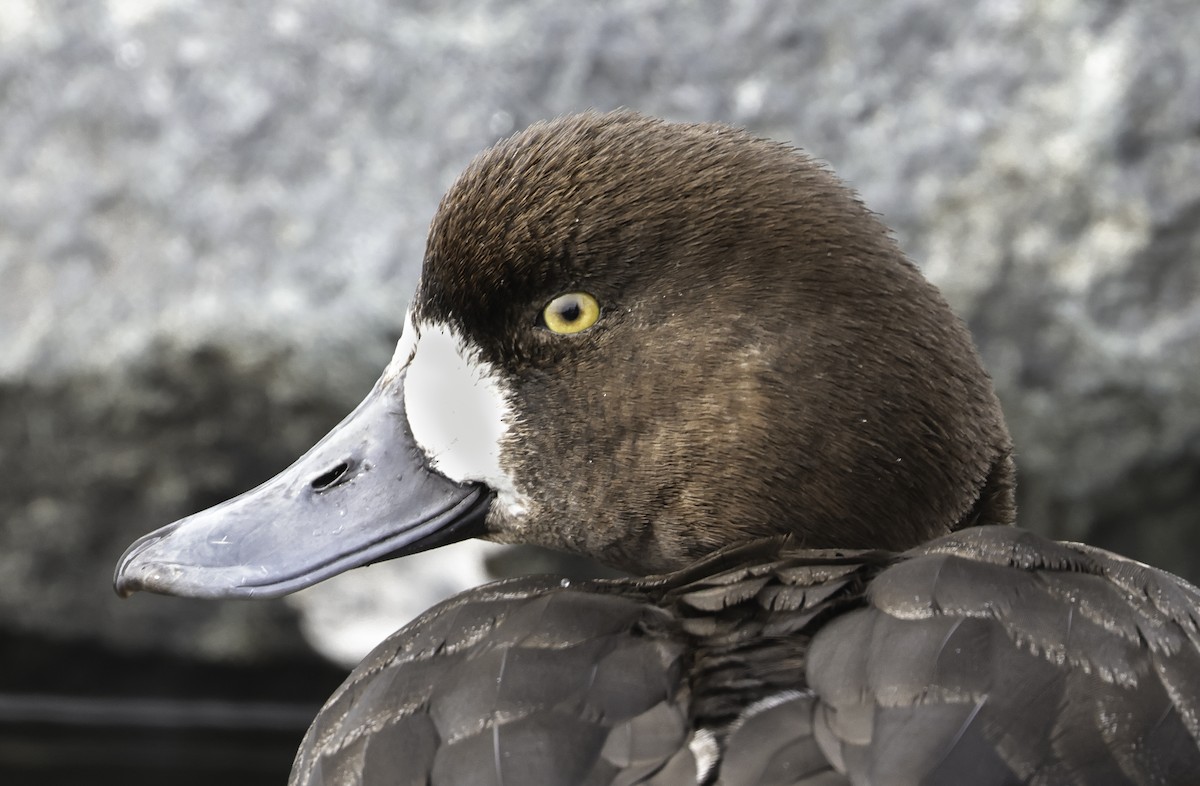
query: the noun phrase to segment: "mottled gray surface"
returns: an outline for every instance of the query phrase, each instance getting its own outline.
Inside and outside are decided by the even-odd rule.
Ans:
[[[584,6],[571,2],[237,2],[6,0],[0,10],[0,456],[0,626],[245,655],[293,646],[295,627],[283,605],[190,603],[141,597],[121,605],[106,588],[113,561],[134,535],[265,478],[335,422],[364,393],[391,351],[437,197],[476,150],[533,120],[587,107],[628,106],[675,119],[728,121],[799,144],[832,164],[896,230],[902,243],[972,324],[998,385],[1018,443],[1024,525],[1062,537],[1087,539],[1200,578],[1200,39],[1200,8],[1192,0],[925,2],[759,0],[733,4],[633,0]]]

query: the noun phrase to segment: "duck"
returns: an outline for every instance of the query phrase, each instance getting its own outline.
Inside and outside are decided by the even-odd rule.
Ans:
[[[898,246],[887,228],[830,169],[796,148],[720,124],[673,123],[622,110],[576,114],[533,125],[479,154],[446,193],[430,225],[423,267],[393,359],[362,403],[294,465],[251,491],[141,537],[119,560],[115,589],[212,598],[279,597],[355,567],[471,538],[543,546],[593,558],[628,577],[587,580],[535,575],[488,584],[447,599],[385,640],[355,668],[316,717],[297,753],[290,783],[449,786],[689,785],[1200,784],[1200,592],[1176,576],[1088,545],[1057,542],[1016,527],[1014,450],[1000,405],[967,328]]]

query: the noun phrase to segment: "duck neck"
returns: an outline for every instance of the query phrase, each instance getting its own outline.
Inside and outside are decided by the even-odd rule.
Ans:
[[[950,529],[956,531],[970,527],[992,525],[1013,525],[1016,515],[1015,490],[1015,466],[1010,450],[998,455],[989,468],[988,473],[980,486],[973,503]]]

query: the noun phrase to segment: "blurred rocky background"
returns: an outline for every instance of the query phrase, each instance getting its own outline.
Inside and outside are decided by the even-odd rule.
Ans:
[[[171,783],[281,783],[307,719],[344,673],[313,650],[347,662],[438,593],[484,579],[476,548],[424,564],[421,579],[407,563],[375,567],[285,602],[209,603],[140,596],[122,603],[108,589],[113,563],[135,536],[256,484],[290,462],[362,398],[392,351],[438,197],[476,151],[535,120],[589,107],[626,106],[677,120],[724,120],[801,146],[831,163],[894,228],[902,244],[970,323],[997,384],[1018,444],[1022,525],[1060,537],[1089,541],[1200,579],[1200,6],[1189,0],[981,0],[860,0],[709,2],[634,0],[611,2],[444,0],[276,0],[4,0],[0,5],[0,779],[5,783],[134,783],[169,774]]]

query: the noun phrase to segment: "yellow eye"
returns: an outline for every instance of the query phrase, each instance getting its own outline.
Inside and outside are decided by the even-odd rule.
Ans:
[[[574,292],[561,295],[555,298],[543,309],[542,318],[546,327],[553,332],[564,335],[578,333],[592,326],[600,317],[600,306],[596,299],[589,294],[582,292]]]

